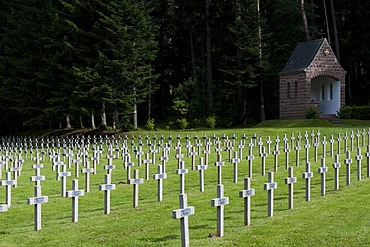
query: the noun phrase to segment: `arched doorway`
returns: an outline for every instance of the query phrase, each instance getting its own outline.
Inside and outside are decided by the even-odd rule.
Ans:
[[[319,76],[311,79],[311,100],[319,105],[319,112],[323,114],[332,114],[337,115],[340,109],[341,105],[341,94],[340,81],[328,76]]]

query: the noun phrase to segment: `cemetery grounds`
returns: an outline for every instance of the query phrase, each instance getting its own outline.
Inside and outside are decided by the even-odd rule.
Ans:
[[[57,180],[49,155],[45,154],[44,160],[40,161],[44,166],[40,171],[45,178],[41,183],[42,195],[48,197],[48,201],[42,204],[42,228],[38,231],[34,231],[34,205],[27,205],[27,199],[34,197],[34,182],[29,179],[36,174],[32,166],[38,163],[30,159],[30,152],[21,154],[23,161],[21,174],[17,179],[17,187],[12,189],[11,207],[5,212],[0,212],[0,246],[181,246],[180,220],[172,218],[173,210],[179,209],[180,176],[175,173],[179,166],[175,148],[180,136],[182,159],[188,172],[185,176],[185,190],[188,200],[188,205],[194,207],[195,213],[188,217],[190,246],[370,246],[370,236],[367,231],[370,227],[370,179],[367,175],[366,152],[369,142],[370,121],[349,122],[341,126],[320,123],[307,126],[307,122],[291,121],[289,122],[274,122],[253,128],[240,129],[139,132],[127,133],[127,147],[133,166],[130,173],[132,179],[135,169],[139,169],[139,178],[143,178],[143,183],[138,186],[138,206],[133,206],[133,185],[127,182],[127,170],[124,166],[122,147],[124,140],[124,135],[114,140],[103,137],[101,157],[95,174],[90,174],[90,191],[79,197],[78,222],[72,222],[72,199],[61,195],[61,180]],[[292,133],[296,139],[300,132],[302,137],[299,161],[299,166],[296,166],[296,152],[292,149],[289,154],[289,166],[294,167],[294,176],[298,179],[294,186],[294,208],[288,209],[288,185],[284,183],[288,175],[283,143],[284,134],[290,144]],[[222,170],[222,183],[224,187],[224,195],[229,198],[229,204],[224,206],[224,237],[218,237],[216,233],[216,208],[211,206],[211,199],[216,198],[216,189],[218,181],[218,170],[215,163],[219,156],[224,163]],[[243,179],[248,177],[249,142],[254,143],[253,151],[251,187],[255,189],[255,195],[251,197],[251,221],[249,226],[244,226],[244,199],[239,196],[239,191],[243,189]],[[199,165],[199,158],[203,157],[204,143],[211,142],[208,167],[204,172],[204,192],[199,189],[199,171],[192,169],[192,157],[188,155],[187,144],[191,144],[198,151],[196,143],[201,143],[201,155],[195,155],[195,165]],[[267,173],[274,170],[274,151],[277,135],[279,139],[278,171],[273,174],[277,187],[274,191],[274,217],[268,217],[267,201],[268,197],[264,185],[267,181]],[[106,214],[104,208],[104,191],[99,190],[105,179],[109,141],[114,149],[112,163],[115,167],[111,172],[111,183],[117,186],[110,193],[110,213]],[[157,190],[158,180],[152,179],[162,161],[164,144],[169,142],[169,136],[173,136],[166,166],[167,178],[163,179],[163,198],[160,203],[157,199]],[[149,179],[145,179],[145,163],[138,167],[138,158],[133,151],[139,146],[139,134],[142,138],[143,161],[151,149],[157,148],[162,141],[161,152],[155,153],[155,164],[149,164]],[[306,164],[304,136],[307,131],[310,146],[308,159],[313,173],[310,189],[310,201],[306,201],[306,184],[302,175],[306,170]],[[238,145],[245,139],[241,160],[238,164],[238,182],[234,182],[233,164],[229,159],[229,153],[226,149],[231,145],[240,155]],[[338,154],[338,134],[341,134],[339,162],[339,190],[334,189],[334,157],[330,156],[330,136],[334,137],[333,154]],[[325,164],[328,168],[326,175],[326,194],[321,196],[321,178],[318,172],[323,152],[322,142],[325,135],[327,140]],[[269,136],[271,141],[271,152],[266,158],[266,175],[262,175],[258,142],[262,141],[266,149]],[[72,179],[79,179],[79,189],[84,190],[86,176],[79,171],[79,178],[75,177],[75,162],[68,170],[72,174],[66,179],[67,191],[72,190]],[[350,173],[352,182],[346,186],[347,179],[344,146],[345,132],[348,138],[346,150],[350,150],[352,161]],[[357,179],[357,165],[355,157],[358,145],[362,151],[361,181]],[[317,161],[314,160],[315,153],[311,137],[312,132],[316,138],[319,131],[320,143],[317,148]],[[5,186],[0,186],[0,205],[5,203]],[[88,159],[92,167],[92,138],[88,150]],[[221,156],[216,155],[217,141],[220,140]],[[6,144],[2,144],[0,155],[4,156]],[[73,148],[74,160],[78,151],[77,146]],[[119,143],[120,151],[116,152],[115,141]],[[57,148],[48,147],[51,152],[57,152]],[[5,180],[5,172],[2,168],[2,180]],[[352,130],[354,143],[350,143]],[[365,132],[365,143],[361,142]]]

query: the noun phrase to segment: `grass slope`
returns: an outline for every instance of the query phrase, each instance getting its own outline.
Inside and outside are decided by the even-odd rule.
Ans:
[[[233,183],[233,165],[228,162],[228,152],[222,151],[222,159],[225,163],[222,172],[225,195],[230,198],[230,204],[225,206],[225,234],[223,238],[212,237],[216,232],[216,209],[210,206],[211,199],[216,197],[217,168],[213,165],[216,159],[215,146],[211,147],[212,154],[209,158],[209,166],[205,173],[205,192],[199,192],[199,172],[191,170],[191,158],[185,155],[184,160],[189,172],[186,176],[186,192],[188,196],[188,206],[195,206],[195,214],[189,217],[190,246],[365,246],[370,245],[368,230],[370,226],[369,205],[370,180],[367,176],[366,158],[362,162],[362,180],[357,181],[357,166],[354,158],[355,150],[351,155],[353,162],[351,169],[351,184],[347,186],[342,140],[341,150],[340,187],[339,191],[334,191],[334,172],[332,167],[333,159],[329,154],[329,143],[327,147],[326,165],[329,169],[327,175],[327,195],[320,196],[320,175],[317,171],[322,153],[321,144],[318,150],[318,161],[314,161],[313,147],[308,156],[314,176],[311,182],[311,201],[305,201],[305,182],[301,175],[305,170],[304,149],[300,151],[300,165],[295,167],[295,151],[289,153],[289,165],[294,167],[294,175],[298,181],[294,186],[294,209],[288,209],[288,188],[283,182],[287,176],[285,155],[282,151],[282,141],[280,144],[279,167],[275,177],[278,187],[275,191],[274,217],[267,217],[267,192],[263,190],[263,184],[267,182],[267,176],[261,176],[261,159],[258,155],[258,148],[254,146],[253,174],[251,185],[256,191],[256,195],[252,197],[251,226],[243,226],[243,199],[239,197],[239,190],[243,190],[243,178],[248,176],[248,162],[244,159],[239,165],[238,183]],[[146,180],[139,188],[139,208],[133,208],[133,186],[126,183],[126,172],[121,159],[114,159],[113,164],[117,166],[112,175],[112,181],[117,187],[111,194],[111,214],[104,215],[104,192],[99,191],[99,185],[104,182],[106,159],[102,159],[97,174],[91,176],[91,191],[79,199],[79,222],[71,223],[71,199],[61,197],[61,181],[57,181],[48,157],[42,162],[45,166],[40,173],[46,176],[46,181],[42,181],[42,195],[49,195],[49,202],[42,205],[42,230],[36,233],[33,229],[33,206],[27,205],[27,198],[33,197],[33,184],[29,177],[34,175],[31,161],[27,158],[18,181],[18,187],[12,189],[12,205],[9,211],[0,214],[0,246],[180,246],[181,240],[179,220],[172,219],[172,210],[179,209],[179,176],[174,173],[177,168],[174,145],[178,134],[182,137],[183,153],[186,153],[185,135],[188,134],[193,144],[195,135],[210,137],[214,134],[219,137],[226,135],[230,138],[235,133],[237,145],[244,133],[250,138],[255,134],[265,141],[268,135],[273,141],[278,134],[281,141],[285,133],[290,138],[292,131],[296,137],[299,132],[311,134],[319,129],[322,136],[326,135],[328,139],[332,134],[335,138],[340,133],[358,131],[350,126],[334,127],[291,127],[275,128],[271,126],[247,129],[181,132],[155,132],[158,139],[162,133],[167,138],[170,134],[174,137],[167,169],[168,178],[163,181],[164,193],[162,202],[157,202],[157,182],[151,178],[157,171],[157,166],[150,165],[150,180]],[[266,162],[266,172],[273,170],[273,155],[268,155]],[[5,202],[5,187],[0,187],[0,199]],[[84,188],[85,177],[80,173],[79,187]],[[67,190],[71,190],[73,176],[67,180]],[[144,179],[144,166],[136,167]],[[143,137],[147,134],[153,139],[153,133],[139,132]],[[243,152],[243,158],[248,154],[247,145]],[[161,162],[157,160],[162,154],[156,153],[156,164]],[[131,155],[133,163],[137,164],[137,158]],[[349,140],[346,148],[352,147]],[[356,137],[352,145],[357,146]],[[336,152],[337,144],[333,146]],[[144,152],[149,150],[144,146]],[[74,174],[73,166],[70,171]]]

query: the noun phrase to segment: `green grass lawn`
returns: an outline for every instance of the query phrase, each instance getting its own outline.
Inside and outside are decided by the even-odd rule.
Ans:
[[[305,201],[305,182],[301,175],[305,170],[305,149],[300,150],[300,165],[295,167],[295,150],[289,154],[289,165],[294,167],[294,175],[298,180],[294,187],[294,209],[288,209],[288,188],[284,181],[288,174],[285,168],[285,155],[282,148],[284,133],[289,138],[291,134],[319,132],[329,140],[331,135],[337,138],[338,134],[369,130],[370,122],[353,122],[340,126],[333,126],[325,122],[315,121],[310,122],[307,128],[301,121],[275,121],[261,124],[255,128],[244,129],[181,131],[136,132],[129,135],[148,135],[152,140],[154,133],[158,138],[163,134],[167,141],[169,135],[173,136],[170,158],[166,168],[168,177],[163,183],[163,202],[157,202],[157,182],[151,178],[157,171],[157,165],[150,165],[150,180],[146,180],[139,187],[139,206],[133,209],[133,186],[126,183],[126,172],[121,159],[115,159],[113,163],[116,167],[112,174],[112,183],[116,184],[116,190],[111,192],[111,214],[104,215],[104,192],[99,191],[99,185],[103,183],[106,172],[102,167],[107,164],[107,159],[101,159],[97,174],[91,176],[91,191],[79,199],[79,222],[72,223],[71,216],[72,203],[70,198],[61,198],[61,181],[57,181],[48,158],[43,161],[44,167],[40,172],[47,177],[42,183],[42,195],[49,197],[49,202],[42,205],[42,231],[34,231],[34,207],[27,204],[27,198],[33,197],[34,183],[29,180],[34,174],[29,158],[25,161],[21,175],[18,180],[18,187],[12,189],[12,205],[8,211],[0,214],[0,246],[181,246],[180,220],[172,219],[172,211],[179,208],[179,176],[175,172],[177,165],[174,147],[177,135],[181,135],[182,151],[186,155],[185,135],[194,143],[194,136],[211,138],[213,134],[219,137],[228,136],[229,140],[234,133],[237,138],[237,145],[244,133],[248,137],[247,144],[254,133],[265,142],[268,135],[273,142],[278,135],[280,141],[279,169],[274,175],[278,186],[274,193],[274,217],[267,217],[267,192],[263,190],[263,184],[267,182],[267,171],[273,171],[273,155],[269,155],[266,160],[266,176],[261,176],[261,159],[258,155],[258,147],[254,147],[253,174],[251,186],[256,192],[251,201],[251,226],[244,226],[243,199],[239,197],[239,190],[243,190],[243,178],[248,177],[248,162],[244,159],[248,152],[248,145],[243,150],[243,161],[239,163],[238,183],[233,183],[233,166],[228,160],[228,153],[224,150],[221,155],[225,165],[222,169],[222,177],[226,195],[231,201],[225,207],[225,234],[223,238],[213,237],[216,233],[216,209],[211,206],[211,199],[216,197],[217,176],[215,146],[211,147],[209,166],[205,173],[205,192],[199,192],[199,171],[191,171],[191,158],[185,155],[184,160],[189,172],[186,176],[185,189],[188,196],[188,206],[195,206],[195,214],[189,217],[190,246],[370,246],[370,236],[367,231],[370,227],[370,180],[367,176],[366,157],[362,161],[362,181],[357,181],[357,164],[354,157],[355,151],[351,152],[351,184],[346,186],[346,167],[344,163],[345,156],[342,141],[340,160],[340,190],[334,190],[334,179],[333,158],[329,156],[329,143],[327,147],[326,165],[329,169],[326,175],[327,191],[325,196],[321,196],[320,191],[321,178],[317,171],[322,153],[322,144],[318,150],[318,159],[315,163],[313,149],[311,147],[309,159],[314,176],[311,181],[311,201]],[[0,187],[0,202],[5,204],[5,187]],[[139,171],[140,178],[144,178],[145,166],[133,167]],[[80,173],[79,187],[84,189],[85,177]],[[67,179],[67,190],[71,190],[73,176]],[[159,158],[161,154],[156,153],[156,163],[160,164]],[[133,163],[137,164],[137,158],[131,155]],[[368,141],[366,134],[366,146],[362,148],[364,154]],[[337,141],[333,147],[337,153]],[[143,151],[148,151],[147,147],[143,145]],[[107,156],[105,148],[103,157]],[[349,140],[346,148],[350,148]],[[73,166],[70,171],[74,174]],[[198,164],[199,155],[196,159]]]

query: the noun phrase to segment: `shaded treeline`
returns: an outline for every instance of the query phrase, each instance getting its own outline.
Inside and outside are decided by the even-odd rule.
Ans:
[[[146,125],[147,119],[155,119],[155,123],[175,128],[179,118],[193,127],[203,126],[206,118],[214,116],[219,127],[241,126],[265,119],[278,118],[278,73],[283,67],[297,43],[310,39],[327,37],[347,73],[347,104],[370,104],[369,65],[370,25],[367,21],[370,5],[369,1],[329,0],[236,0],[232,1],[214,0],[150,0],[52,0],[48,1],[0,0],[0,125],[3,133],[14,133],[30,129],[38,129],[74,127],[121,128],[125,130]]]

